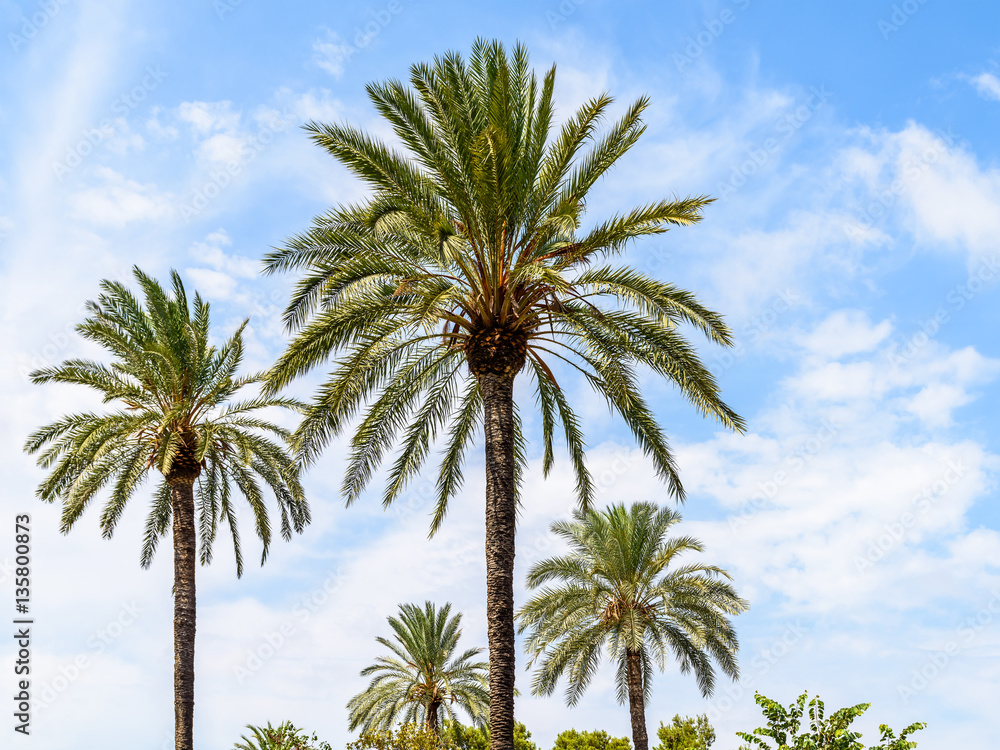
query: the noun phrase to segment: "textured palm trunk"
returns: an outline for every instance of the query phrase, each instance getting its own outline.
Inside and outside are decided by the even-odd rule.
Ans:
[[[194,654],[196,627],[196,592],[195,583],[196,561],[196,541],[193,481],[179,480],[171,484],[174,556],[174,648],[175,654],[174,679],[175,750],[193,750],[194,668]]]
[[[429,704],[426,719],[426,727],[428,731],[432,732],[436,735],[440,735],[438,716],[440,705],[440,701],[434,701]]]
[[[515,545],[516,494],[514,468],[513,373],[484,373],[478,377],[484,405],[486,480],[486,523],[487,611],[489,650],[490,750],[513,750],[514,718],[515,648],[513,581]]]
[[[646,727],[643,690],[641,657],[638,651],[626,650],[626,658],[629,704],[634,750],[648,750],[648,739]]]

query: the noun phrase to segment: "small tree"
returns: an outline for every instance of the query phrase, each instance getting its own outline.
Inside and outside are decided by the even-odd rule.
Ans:
[[[252,737],[241,736],[242,742],[236,743],[235,750],[332,750],[331,746],[325,742],[319,741],[315,734],[308,736],[290,722],[287,721],[276,728],[271,726],[269,721],[266,727],[247,725],[247,729],[251,731]]]
[[[397,730],[389,729],[365,732],[356,740],[346,745],[346,750],[454,750],[454,746],[451,741],[440,735],[424,723],[409,722],[401,725]]]
[[[387,617],[395,635],[395,642],[381,637],[375,639],[390,651],[391,655],[378,657],[374,664],[361,671],[362,676],[374,675],[368,687],[348,702],[350,731],[361,727],[362,732],[390,729],[397,720],[408,722],[422,720],[430,731],[438,732],[441,715],[454,720],[456,707],[465,710],[477,723],[485,721],[489,704],[488,663],[472,661],[483,649],[474,648],[458,653],[458,641],[461,635],[461,612],[452,616],[450,602],[439,608],[428,600],[422,608],[413,604],[401,604],[399,617]]]
[[[527,586],[540,592],[519,611],[520,630],[529,632],[524,648],[539,665],[531,686],[535,695],[551,695],[560,679],[567,678],[566,703],[576,705],[597,671],[602,649],[617,666],[616,682],[618,703],[629,706],[634,750],[648,750],[646,706],[650,700],[654,667],[665,670],[668,660],[678,660],[681,673],[693,672],[704,697],[711,695],[715,684],[714,660],[728,677],[738,679],[738,639],[728,616],[744,612],[749,606],[729,583],[730,575],[718,566],[678,562],[683,553],[703,551],[702,543],[690,536],[669,537],[670,529],[682,519],[677,512],[646,501],[576,514],[575,520],[553,523],[552,532],[569,542],[569,554],[541,560],[528,573]]]
[[[805,691],[788,709],[758,693],[754,696],[768,721],[768,727],[755,729],[752,734],[737,732],[737,736],[749,743],[741,746],[740,750],[856,750],[866,750],[860,740],[862,734],[849,730],[850,724],[870,707],[869,703],[858,704],[852,707],[839,709],[828,718],[824,717],[824,704],[817,696],[808,702],[809,731],[800,734],[800,727],[808,696]],[[907,739],[910,734],[926,727],[926,723],[915,722],[902,731],[899,737],[885,724],[880,725],[880,744],[871,747],[867,750],[911,750],[917,747],[917,743]],[[764,743],[763,736],[774,741],[774,746]]]
[[[715,741],[716,734],[714,729],[709,722],[707,715],[703,714],[696,717],[687,717],[683,719],[678,715],[674,715],[671,725],[665,725],[661,722],[657,733],[660,743],[653,750],[708,750]]]
[[[442,739],[459,750],[490,750],[490,732],[488,726],[468,726],[456,721],[445,719],[442,734]],[[531,741],[531,734],[523,723],[516,721],[514,729],[514,750],[539,750],[537,745]]]
[[[622,737],[611,737],[605,730],[579,731],[571,729],[560,733],[556,738],[553,750],[631,750],[631,744],[628,738]]]

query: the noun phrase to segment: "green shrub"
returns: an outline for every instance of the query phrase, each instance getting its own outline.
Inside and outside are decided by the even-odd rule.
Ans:
[[[737,732],[738,736],[749,744],[741,746],[740,750],[772,750],[771,745],[765,743],[762,738],[769,738],[775,743],[773,750],[865,750],[860,741],[861,734],[849,730],[849,725],[869,708],[869,703],[858,704],[852,707],[839,709],[828,718],[824,717],[824,704],[817,696],[808,702],[809,727],[807,732],[799,733],[808,695],[804,692],[788,709],[758,693],[754,695],[768,722],[768,727],[755,729],[752,734]],[[916,722],[904,729],[898,738],[887,725],[880,725],[880,744],[871,747],[867,750],[911,750],[917,747],[917,743],[907,739],[910,734],[926,727],[926,723]]]
[[[607,732],[602,730],[588,731],[579,731],[570,729],[560,733],[556,738],[553,750],[631,750],[631,744],[629,739],[624,737],[618,738],[611,737]]]
[[[346,745],[347,750],[455,750],[455,745],[444,736],[440,737],[423,724],[407,723],[394,730],[383,730],[362,733],[358,739]]]
[[[459,750],[489,750],[490,734],[488,727],[477,727],[464,725],[457,721],[445,720],[442,732],[442,738]],[[538,750],[537,745],[530,740],[531,734],[523,723],[516,722],[514,730],[514,750]]]
[[[657,733],[660,743],[652,750],[709,750],[717,737],[714,729],[709,722],[707,715],[703,714],[696,717],[687,717],[683,719],[678,715],[674,715],[671,725],[665,725],[661,722]]]
[[[247,729],[251,730],[252,737],[241,736],[242,742],[237,742],[234,750],[333,750],[328,743],[319,741],[316,735],[306,736],[288,720],[277,728],[273,727],[269,722],[265,728],[247,724]]]

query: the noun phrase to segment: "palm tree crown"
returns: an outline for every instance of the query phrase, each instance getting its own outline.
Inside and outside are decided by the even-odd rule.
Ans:
[[[442,716],[455,721],[455,707],[465,710],[477,725],[485,723],[489,704],[487,671],[489,666],[484,662],[472,661],[483,649],[473,648],[456,655],[460,634],[461,612],[450,617],[450,602],[439,609],[428,600],[423,609],[413,604],[401,604],[399,616],[386,618],[395,633],[395,642],[382,637],[375,639],[391,651],[392,655],[379,657],[374,664],[361,671],[362,676],[375,675],[367,689],[349,701],[350,729],[365,732],[389,729],[396,721],[424,723],[430,731],[438,732]]]
[[[37,490],[42,501],[63,500],[61,532],[68,532],[97,493],[110,483],[113,487],[100,519],[103,535],[110,539],[127,503],[154,468],[164,477],[154,494],[147,521],[141,557],[142,567],[150,566],[159,539],[166,533],[171,519],[170,485],[196,481],[202,564],[211,562],[213,544],[220,521],[229,524],[239,576],[243,572],[243,558],[230,486],[235,485],[250,504],[263,546],[261,563],[266,559],[271,539],[271,525],[258,477],[271,488],[278,502],[282,536],[287,540],[311,520],[299,477],[299,469],[284,447],[291,434],[256,414],[269,407],[302,409],[298,403],[288,398],[258,397],[236,402],[232,399],[240,389],[262,382],[262,375],[236,376],[243,357],[242,325],[220,348],[209,345],[209,306],[196,294],[190,306],[180,277],[172,271],[172,297],[157,282],[135,267],[134,274],[143,291],[146,309],[122,283],[103,281],[104,295],[86,305],[91,316],[76,327],[83,337],[102,345],[115,359],[110,366],[87,360],[68,360],[57,366],[36,371],[30,376],[35,384],[53,382],[83,384],[101,393],[105,403],[117,402],[123,408],[101,415],[88,412],[65,417],[33,433],[24,447],[31,454],[42,450],[38,465],[52,470]]]
[[[637,100],[603,138],[595,131],[614,99],[604,94],[587,103],[552,140],[554,66],[540,84],[530,71],[526,49],[517,45],[510,60],[501,45],[479,40],[468,65],[455,53],[411,69],[412,91],[396,80],[367,86],[370,98],[406,147],[405,156],[350,125],[307,124],[311,137],[369,185],[372,197],[356,205],[338,207],[316,219],[311,229],[265,259],[266,272],[304,270],[284,319],[297,335],[271,373],[272,391],[337,354],[333,375],[319,391],[297,434],[303,454],[310,459],[362,408],[365,414],[356,432],[343,489],[349,503],[356,499],[398,435],[403,446],[391,469],[383,501],[389,505],[420,469],[430,445],[448,424],[447,441],[438,481],[439,497],[432,527],[436,529],[462,480],[461,461],[482,409],[481,375],[526,372],[534,379],[542,415],[546,473],[552,465],[554,428],[560,423],[577,472],[578,497],[587,504],[594,495],[577,418],[549,366],[561,361],[580,371],[624,418],[675,494],[683,493],[665,438],[638,390],[636,368],[643,365],[674,382],[701,411],[738,430],[744,422],[720,400],[716,381],[678,330],[677,322],[689,322],[719,344],[732,345],[731,333],[718,315],[703,307],[690,293],[605,259],[619,255],[631,240],[697,222],[708,197],[653,202],[579,232],[589,190],[640,137],[647,98]]]
[[[236,376],[243,357],[242,326],[219,348],[209,345],[209,306],[196,294],[190,306],[180,277],[172,271],[172,295],[136,267],[133,274],[142,289],[144,306],[122,283],[102,281],[103,295],[86,305],[90,316],[76,328],[84,337],[99,344],[114,357],[110,365],[77,358],[31,374],[34,383],[79,383],[100,392],[105,403],[118,403],[118,410],[102,414],[87,412],[68,416],[36,431],[28,439],[24,450],[39,454],[38,465],[51,471],[36,492],[45,501],[63,500],[61,531],[67,534],[99,491],[111,484],[110,494],[99,520],[105,538],[111,538],[128,502],[155,468],[163,477],[153,495],[146,523],[141,555],[141,566],[149,567],[159,541],[172,524],[174,561],[175,743],[177,750],[193,748],[194,648],[196,625],[196,562],[199,535],[201,563],[209,564],[219,523],[228,523],[234,548],[238,577],[243,572],[243,559],[231,488],[234,484],[249,503],[263,547],[261,562],[266,558],[271,540],[271,526],[259,478],[274,492],[280,513],[282,536],[287,540],[311,519],[299,478],[299,466],[285,448],[291,436],[287,430],[266,420],[259,412],[270,407],[300,408],[291,400],[259,396],[234,402],[237,392],[262,380],[261,376]]]
[[[526,649],[539,664],[532,683],[534,694],[550,695],[563,675],[567,679],[566,699],[570,706],[576,704],[592,679],[600,662],[602,646],[617,667],[616,682],[619,702],[633,708],[633,740],[637,750],[646,749],[644,707],[650,696],[654,664],[663,670],[670,655],[679,660],[681,672],[694,672],[703,696],[711,695],[715,681],[712,659],[734,680],[738,677],[736,633],[726,615],[740,614],[749,607],[729,584],[729,574],[714,565],[688,564],[670,568],[684,552],[703,550],[700,542],[689,536],[668,538],[667,533],[681,518],[677,512],[648,503],[636,503],[629,507],[616,505],[603,512],[589,511],[570,522],[554,522],[551,530],[570,544],[569,554],[540,561],[529,570],[528,588],[544,587],[518,614],[520,632],[528,631]]]

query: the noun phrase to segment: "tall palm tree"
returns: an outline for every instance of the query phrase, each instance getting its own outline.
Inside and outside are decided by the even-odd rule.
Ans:
[[[499,42],[476,41],[468,64],[457,52],[411,68],[410,87],[394,80],[366,87],[371,100],[402,142],[400,151],[348,124],[307,124],[311,138],[367,184],[371,194],[355,205],[340,205],[315,219],[311,228],[265,258],[265,272],[303,271],[284,318],[296,335],[271,372],[271,393],[313,368],[336,362],[295,435],[303,458],[309,462],[359,415],[343,487],[348,504],[356,500],[394,443],[402,444],[389,472],[383,503],[391,504],[421,468],[435,440],[444,438],[431,531],[439,529],[449,501],[463,485],[463,459],[481,424],[485,432],[487,597],[492,749],[513,750],[515,658],[513,576],[516,503],[525,461],[525,445],[513,396],[515,379],[522,371],[533,380],[541,413],[544,474],[553,466],[553,439],[559,422],[574,467],[579,503],[586,508],[594,495],[579,420],[554,374],[558,364],[581,373],[623,418],[676,498],[683,497],[674,456],[638,386],[638,371],[647,369],[670,380],[702,412],[740,431],[744,422],[722,402],[716,381],[677,327],[685,321],[721,345],[732,345],[729,328],[691,294],[613,261],[635,239],[699,221],[708,197],[656,201],[580,230],[590,188],[638,141],[648,100],[642,97],[602,136],[597,127],[613,102],[607,94],[590,100],[553,135],[554,66],[539,83],[520,44],[509,54]]]
[[[423,609],[413,604],[401,604],[398,619],[391,616],[387,619],[395,634],[395,642],[379,636],[376,640],[391,651],[392,655],[377,658],[375,663],[361,671],[362,676],[375,675],[367,689],[348,701],[350,730],[361,728],[363,732],[389,729],[399,718],[404,722],[423,722],[429,731],[439,734],[442,715],[455,721],[454,707],[462,708],[478,725],[485,722],[489,707],[488,664],[471,660],[483,650],[473,647],[456,656],[460,634],[461,613],[450,616],[451,604],[447,603],[439,609],[428,600]]]
[[[712,694],[716,682],[712,659],[734,680],[738,677],[736,633],[726,615],[740,614],[750,606],[731,587],[729,573],[715,566],[687,564],[669,568],[686,551],[702,551],[702,543],[689,536],[668,538],[668,531],[681,518],[677,512],[648,503],[634,503],[630,508],[618,504],[603,512],[590,510],[573,521],[553,523],[550,529],[569,543],[570,553],[540,561],[529,570],[528,585],[531,590],[550,583],[518,612],[519,632],[529,631],[525,646],[534,661],[540,660],[531,688],[536,695],[550,695],[563,675],[567,679],[566,703],[576,705],[599,666],[602,647],[617,665],[618,702],[629,705],[635,750],[648,750],[644,707],[650,696],[654,663],[663,671],[670,653],[679,661],[682,673],[693,671],[704,697]]]
[[[50,472],[36,492],[43,501],[62,500],[61,532],[68,533],[93,498],[107,485],[112,487],[100,519],[104,538],[111,538],[126,505],[153,469],[163,475],[149,507],[141,554],[142,567],[150,566],[159,541],[171,524],[174,556],[174,700],[176,749],[192,749],[196,612],[195,564],[211,562],[213,543],[220,523],[228,523],[233,542],[238,576],[243,572],[243,558],[231,489],[233,484],[248,501],[263,548],[261,563],[266,559],[271,539],[271,523],[258,477],[274,492],[281,518],[281,535],[287,540],[310,521],[309,509],[299,480],[299,467],[286,448],[290,433],[257,413],[269,407],[301,408],[292,400],[260,396],[234,402],[235,393],[262,380],[261,376],[236,376],[243,356],[242,326],[219,348],[209,345],[209,306],[196,294],[190,307],[180,276],[172,272],[172,295],[157,282],[135,267],[134,275],[142,290],[144,306],[122,283],[102,281],[99,299],[86,305],[90,315],[76,329],[83,337],[100,345],[112,355],[111,365],[76,358],[31,374],[33,383],[72,383],[88,386],[121,408],[102,414],[88,412],[67,416],[31,434],[24,448],[28,453],[42,452],[37,463]]]

